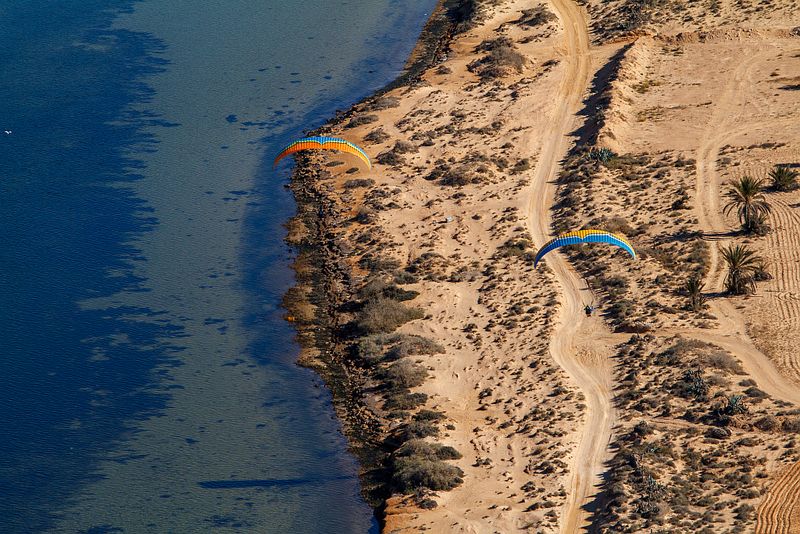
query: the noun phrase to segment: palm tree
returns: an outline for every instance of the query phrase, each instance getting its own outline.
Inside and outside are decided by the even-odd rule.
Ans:
[[[698,275],[693,275],[686,283],[685,288],[690,300],[690,305],[693,311],[697,312],[702,310],[705,302],[705,297],[702,292],[705,286],[705,284]]]
[[[729,245],[719,250],[728,268],[728,273],[725,279],[724,284],[726,291],[731,294],[738,295],[746,294],[755,292],[755,279],[754,274],[763,260],[754,252],[743,245]]]
[[[793,170],[786,166],[776,165],[773,170],[769,172],[769,176],[771,179],[773,188],[778,191],[789,191],[797,188],[798,172]]]
[[[772,210],[763,193],[764,185],[764,179],[745,175],[735,181],[728,182],[728,188],[724,194],[728,201],[724,208],[724,213],[728,214],[735,209],[744,230],[748,232],[762,233],[765,228],[766,215]]]

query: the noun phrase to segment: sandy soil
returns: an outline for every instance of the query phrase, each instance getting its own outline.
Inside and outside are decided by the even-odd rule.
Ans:
[[[437,440],[462,452],[463,485],[433,495],[437,507],[421,510],[410,497],[394,496],[387,506],[386,532],[572,532],[603,529],[604,523],[671,526],[675,532],[696,532],[714,522],[714,532],[734,532],[756,523],[758,532],[790,532],[798,526],[798,450],[792,436],[779,429],[792,426],[800,400],[800,292],[800,192],[770,193],[772,232],[761,239],[738,235],[734,218],[723,216],[720,192],[726,181],[748,171],[763,174],[775,164],[799,163],[800,101],[792,88],[800,74],[800,38],[792,33],[794,10],[781,4],[770,12],[740,2],[688,7],[681,20],[662,21],[658,8],[634,32],[613,31],[623,3],[511,0],[491,4],[479,25],[456,38],[445,62],[425,73],[419,83],[384,95],[393,104],[358,108],[353,122],[332,132],[360,143],[377,161],[370,190],[348,190],[348,166],[331,167],[330,194],[353,219],[368,205],[370,216],[337,230],[353,251],[349,260],[357,273],[360,259],[379,252],[406,266],[423,266],[420,281],[410,284],[427,316],[402,326],[401,332],[426,336],[445,346],[446,352],[417,359],[431,377],[415,390],[428,394],[428,407],[445,413],[450,426]],[[623,227],[640,251],[640,260],[591,252],[551,255],[535,270],[529,256],[561,226],[593,223]],[[747,242],[768,260],[774,279],[761,283],[756,297],[732,298],[721,295],[723,272],[717,246],[729,242]],[[660,509],[652,524],[630,505],[600,500],[601,489],[640,503],[643,485],[627,475],[624,454],[644,444],[645,434],[669,444],[672,457],[636,456],[634,471],[649,474]],[[503,35],[523,59],[498,74],[486,71],[486,42]],[[690,271],[704,276],[709,307],[700,313],[688,311],[681,288]],[[712,386],[708,398],[696,399],[674,393],[688,371],[700,368]],[[724,429],[714,428],[727,400],[740,394],[747,401],[748,416],[731,417]],[[591,162],[574,146],[609,147],[619,156],[608,164]],[[697,474],[688,496],[704,505],[689,505],[671,488]],[[586,318],[581,309],[594,300],[602,313]],[[542,6],[545,15],[528,25],[529,10]],[[384,402],[377,394],[367,402],[381,416]],[[602,485],[603,474],[619,483],[617,489]],[[579,188],[562,177],[582,175]],[[703,454],[718,461],[695,464]],[[735,467],[752,460],[745,475]],[[643,365],[675,357],[676,363]]]

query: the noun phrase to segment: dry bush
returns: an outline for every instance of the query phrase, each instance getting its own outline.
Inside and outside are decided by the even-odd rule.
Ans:
[[[530,158],[524,158],[517,161],[511,169],[510,172],[512,174],[518,174],[526,171],[531,168],[531,162]]]
[[[387,410],[411,410],[427,403],[428,397],[425,393],[419,392],[411,393],[407,390],[393,390],[388,392],[385,396],[384,408]]]
[[[440,185],[447,186],[462,186],[481,182],[482,178],[477,172],[477,167],[467,164],[462,164],[455,166],[444,164],[439,164],[424,178],[431,181],[436,179]]]
[[[440,421],[446,418],[443,413],[433,410],[423,409],[413,416],[414,421]]]
[[[424,317],[424,313],[421,309],[408,307],[397,301],[383,297],[379,297],[369,301],[359,313],[356,323],[359,329],[367,334],[384,333],[392,332],[400,326],[410,321]]]
[[[542,25],[557,20],[557,16],[555,14],[548,10],[546,6],[542,5],[529,9],[522,10],[522,16],[515,22],[519,25],[533,27]]]
[[[375,111],[398,107],[400,105],[400,101],[398,98],[390,96],[384,96],[377,98],[369,104],[369,111]]]
[[[356,357],[366,364],[372,365],[384,359],[384,348],[388,336],[384,334],[378,334],[360,338],[353,348]]]
[[[354,346],[354,353],[357,358],[368,365],[372,365],[385,360],[394,361],[408,356],[440,353],[444,352],[444,348],[435,342],[422,336],[398,333],[394,334],[377,334],[360,338]]]
[[[378,116],[373,114],[369,114],[365,115],[359,115],[352,118],[349,122],[344,125],[345,128],[353,128],[378,121]]]
[[[463,482],[463,471],[459,468],[436,459],[430,459],[423,456],[412,455],[396,457],[394,463],[393,484],[401,493],[411,493],[421,488],[425,488],[435,491],[444,491],[452,489]]]
[[[398,438],[402,441],[416,440],[439,435],[439,428],[434,422],[428,421],[422,421],[412,420],[402,427]]]
[[[794,418],[790,419],[788,418],[783,421],[781,426],[783,431],[788,433],[795,434],[800,433],[800,418]]]
[[[451,261],[439,254],[434,252],[426,252],[421,255],[410,263],[406,269],[410,273],[421,276],[425,279],[432,280],[438,280],[445,279],[451,266]]]
[[[366,253],[359,261],[359,266],[366,270],[374,273],[382,271],[387,272],[391,272],[397,270],[401,265],[399,261],[391,257],[378,254]]]
[[[765,431],[771,431],[777,429],[780,425],[778,419],[771,415],[767,415],[760,418],[755,421],[753,425],[760,430]]]
[[[604,219],[602,226],[604,230],[614,233],[618,233],[628,237],[636,236],[639,232],[632,227],[624,217],[613,217],[609,219]]]
[[[399,301],[405,301],[415,299],[420,293],[416,291],[402,289],[392,282],[390,282],[380,276],[374,276],[369,278],[367,282],[362,286],[357,295],[359,299],[365,301],[379,297],[383,297]]]
[[[419,458],[423,458],[433,460],[452,460],[462,458],[462,455],[452,447],[443,445],[436,443],[432,443],[421,440],[410,440],[404,444],[394,453],[396,457],[406,457],[415,456]]]
[[[444,348],[435,342],[422,336],[399,334],[400,338],[387,352],[387,358],[392,359],[399,359],[407,356],[414,355],[435,354],[444,352]]]
[[[382,143],[390,138],[390,135],[381,128],[377,128],[364,136],[364,140],[369,142],[376,143]]]
[[[370,224],[374,222],[376,217],[375,210],[367,206],[360,206],[356,211],[354,219],[358,222],[362,224]]]
[[[730,354],[721,350],[717,350],[700,356],[699,360],[704,364],[714,368],[726,371],[733,374],[744,374],[744,370],[738,360]]]
[[[418,152],[418,148],[412,143],[408,141],[402,140],[397,140],[392,150],[396,153],[401,154],[410,153],[414,153]]]
[[[344,187],[347,189],[361,188],[368,187],[372,187],[375,183],[374,179],[366,178],[362,178],[358,179],[352,179],[348,180],[344,183]]]
[[[514,71],[521,73],[527,61],[524,55],[518,52],[512,40],[504,36],[484,41],[476,47],[476,51],[483,51],[488,53],[485,56],[472,62],[468,65],[468,69],[476,74],[483,80],[489,80],[503,77]]]
[[[389,150],[381,153],[376,157],[376,161],[382,165],[391,166],[395,167],[404,164],[405,160],[403,157],[393,150]]]
[[[423,367],[415,364],[406,358],[392,363],[386,370],[386,377],[390,385],[396,389],[417,387],[423,383],[428,375],[427,370]]]

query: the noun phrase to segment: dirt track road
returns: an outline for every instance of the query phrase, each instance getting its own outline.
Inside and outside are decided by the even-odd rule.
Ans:
[[[721,147],[746,130],[747,126],[740,123],[741,111],[747,103],[747,88],[751,78],[749,74],[758,61],[764,59],[764,54],[752,54],[734,71],[726,88],[716,104],[706,130],[705,141],[697,153],[696,211],[701,228],[710,238],[710,264],[706,290],[713,292],[722,292],[725,268],[721,263],[718,248],[732,229],[725,222],[722,212],[721,194],[722,184],[716,167]],[[719,319],[719,327],[713,330],[684,331],[685,335],[716,343],[739,357],[748,373],[757,381],[760,387],[776,398],[800,405],[800,389],[780,373],[772,361],[758,349],[747,335],[745,321],[729,300],[722,298],[709,300],[711,311]]]
[[[582,391],[586,399],[587,415],[571,465],[567,501],[561,515],[561,533],[573,533],[587,525],[588,513],[583,509],[597,492],[616,415],[612,403],[612,375],[609,357],[614,339],[602,321],[596,317],[586,318],[582,308],[593,299],[584,282],[559,254],[551,254],[546,262],[554,272],[561,289],[558,325],[551,339],[550,352],[559,365],[566,371]],[[554,195],[553,181],[559,168],[559,162],[566,154],[570,144],[568,135],[578,124],[577,112],[590,82],[589,36],[583,9],[570,0],[550,0],[564,28],[564,37],[562,62],[565,66],[559,90],[555,97],[556,106],[550,118],[547,137],[539,148],[539,156],[532,180],[532,192],[528,213],[530,231],[537,245],[541,246],[550,234],[550,209]]]

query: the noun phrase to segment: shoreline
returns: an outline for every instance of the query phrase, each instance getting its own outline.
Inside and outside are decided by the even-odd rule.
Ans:
[[[295,327],[301,351],[297,363],[316,372],[332,393],[334,408],[349,446],[359,463],[362,495],[373,510],[382,528],[385,523],[384,514],[388,492],[387,460],[389,453],[378,437],[381,423],[363,402],[367,377],[348,357],[345,346],[337,339],[340,315],[335,309],[353,298],[355,293],[349,268],[341,262],[340,243],[328,236],[328,229],[342,221],[326,192],[318,188],[320,170],[312,155],[295,154],[296,163],[289,182],[297,205],[297,214],[286,223],[288,234],[285,240],[298,254],[292,265],[297,283],[284,295],[283,303],[288,319]],[[332,127],[343,123],[360,108],[389,91],[414,84],[423,72],[441,60],[461,23],[454,13],[462,6],[471,4],[473,0],[440,0],[422,30],[401,74],[385,86],[340,112],[308,135],[322,135]]]

